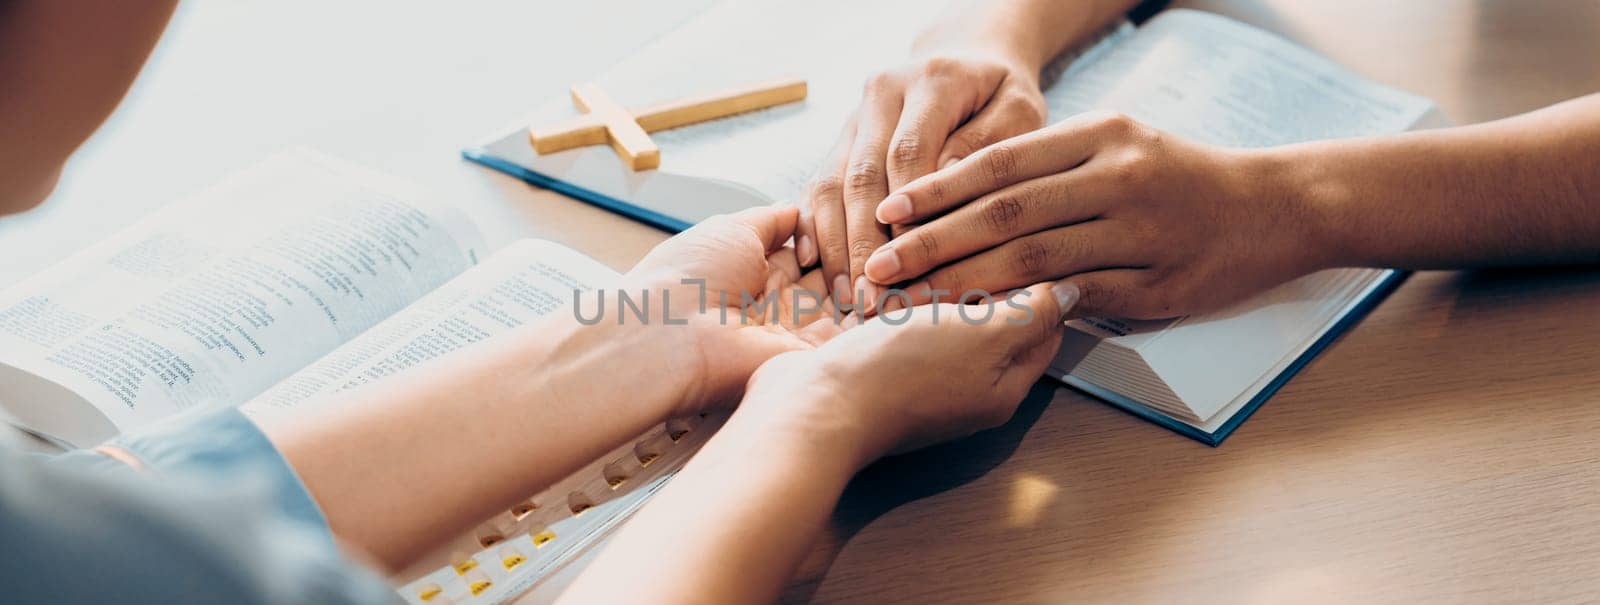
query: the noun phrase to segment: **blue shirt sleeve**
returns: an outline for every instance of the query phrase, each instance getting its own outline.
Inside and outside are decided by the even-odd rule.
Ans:
[[[291,468],[254,423],[232,408],[183,415],[117,439],[108,444],[131,455],[144,467],[142,471],[97,452],[77,451],[50,458],[0,448],[0,544],[6,545],[7,556],[0,558],[0,589],[19,602],[85,603],[94,602],[364,603],[404,602],[382,579],[343,557],[334,543],[323,516]]]

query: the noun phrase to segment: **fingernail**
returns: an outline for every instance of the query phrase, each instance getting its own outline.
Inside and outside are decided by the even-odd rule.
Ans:
[[[960,161],[960,158],[952,157],[946,160],[940,167],[941,170],[946,169],[954,165]]]
[[[815,257],[817,253],[816,247],[812,239],[809,235],[803,234],[797,237],[796,246],[797,259],[803,267],[808,267],[816,261]]]
[[[902,269],[902,265],[897,253],[892,245],[882,247],[873,253],[864,265],[864,272],[875,282],[888,284],[896,282],[895,278]]]
[[[896,193],[883,200],[876,209],[876,216],[879,222],[886,224],[898,224],[911,218],[913,211],[911,200],[905,194]]]
[[[1059,282],[1051,286],[1051,291],[1057,300],[1059,309],[1062,317],[1065,318],[1079,300],[1081,295],[1079,288],[1075,284],[1068,282]]]
[[[859,305],[863,308],[863,313],[869,313],[875,310],[874,307],[876,300],[876,287],[865,275],[858,277],[856,284],[856,289],[855,293],[860,295]]]
[[[851,304],[852,298],[850,293],[848,276],[842,274],[836,276],[833,281],[833,295],[837,305],[846,305]]]

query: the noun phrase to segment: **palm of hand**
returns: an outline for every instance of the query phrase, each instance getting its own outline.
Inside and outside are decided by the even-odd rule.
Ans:
[[[764,361],[783,352],[815,348],[844,329],[835,318],[833,303],[827,298],[820,271],[803,273],[792,247],[782,246],[792,228],[772,230],[750,221],[768,217],[740,215],[714,218],[658,246],[630,272],[630,277],[664,293],[670,293],[668,316],[689,326],[701,359],[700,393],[690,399],[706,406],[738,398],[749,375]],[[761,208],[761,212],[785,212]]]

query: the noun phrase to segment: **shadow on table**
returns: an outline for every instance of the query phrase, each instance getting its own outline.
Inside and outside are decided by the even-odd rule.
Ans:
[[[903,504],[940,493],[971,482],[997,467],[1014,453],[1029,430],[1040,417],[1059,387],[1052,381],[1042,381],[1033,386],[1018,407],[1016,414],[1004,425],[966,438],[878,461],[860,472],[846,488],[824,538],[828,543],[813,551],[800,576],[809,579],[791,585],[782,596],[782,602],[808,602],[833,560],[855,534],[883,514]]]

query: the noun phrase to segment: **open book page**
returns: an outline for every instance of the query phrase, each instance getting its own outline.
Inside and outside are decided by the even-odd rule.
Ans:
[[[511,245],[366,332],[273,386],[240,408],[255,419],[285,415],[305,405],[313,405],[336,392],[386,377],[521,325],[558,309],[570,308],[574,295],[608,283],[619,275],[597,261],[562,246],[539,240],[521,240]]]
[[[1371,82],[1328,59],[1270,33],[1209,13],[1190,10],[1167,10],[1143,25],[1130,37],[1075,69],[1046,95],[1053,119],[1096,109],[1116,110],[1185,138],[1232,147],[1263,147],[1322,139],[1397,133],[1408,130],[1433,107],[1427,99]]]
[[[442,546],[396,578],[403,585],[399,592],[413,602],[451,600],[455,602],[499,603],[526,592],[588,550],[648,500],[712,433],[721,417],[673,419],[620,446],[546,489]],[[241,411],[260,421],[306,412],[308,408],[337,402],[335,394],[404,371],[429,371],[418,365],[484,339],[500,335],[551,313],[569,313],[575,295],[611,284],[619,275],[599,262],[555,243],[522,239],[241,406]],[[553,430],[580,430],[584,427],[549,427]]]
[[[907,62],[915,36],[939,15],[948,2],[917,0],[763,2],[735,0],[718,5],[599,76],[595,82],[621,104],[635,109],[679,98],[794,76],[808,81],[808,97],[802,102],[651,134],[663,154],[659,171],[633,172],[622,166],[611,149],[602,145],[543,155],[534,154],[522,127],[560,122],[578,115],[569,99],[555,99],[525,119],[513,133],[488,144],[490,152],[536,171],[630,203],[692,221],[753,205],[804,198],[806,183],[812,178],[860,101],[863,85],[873,73]]]
[[[1271,146],[1318,139],[1398,133],[1412,128],[1434,108],[1426,99],[1372,83],[1325,59],[1273,35],[1215,15],[1177,9],[1156,17],[1128,38],[1065,77],[1048,95],[1053,116],[1097,109],[1117,110],[1172,133],[1213,144],[1237,147]],[[1082,333],[1135,350],[1198,420],[1210,417],[1323,330],[1368,284],[1382,276],[1381,271],[1343,269],[1327,271],[1296,280],[1221,312],[1169,321],[1139,323],[1097,318],[1071,324]],[[1095,369],[1056,366],[1056,372],[1088,373]],[[1139,385],[1101,385],[1114,390],[1139,390]]]
[[[454,209],[431,202],[408,184],[307,152],[278,155],[200,194],[171,205],[105,241],[0,294],[0,364],[7,378],[0,386],[0,402],[27,427],[81,446],[191,407],[240,404],[472,266],[482,245],[476,229]]]

